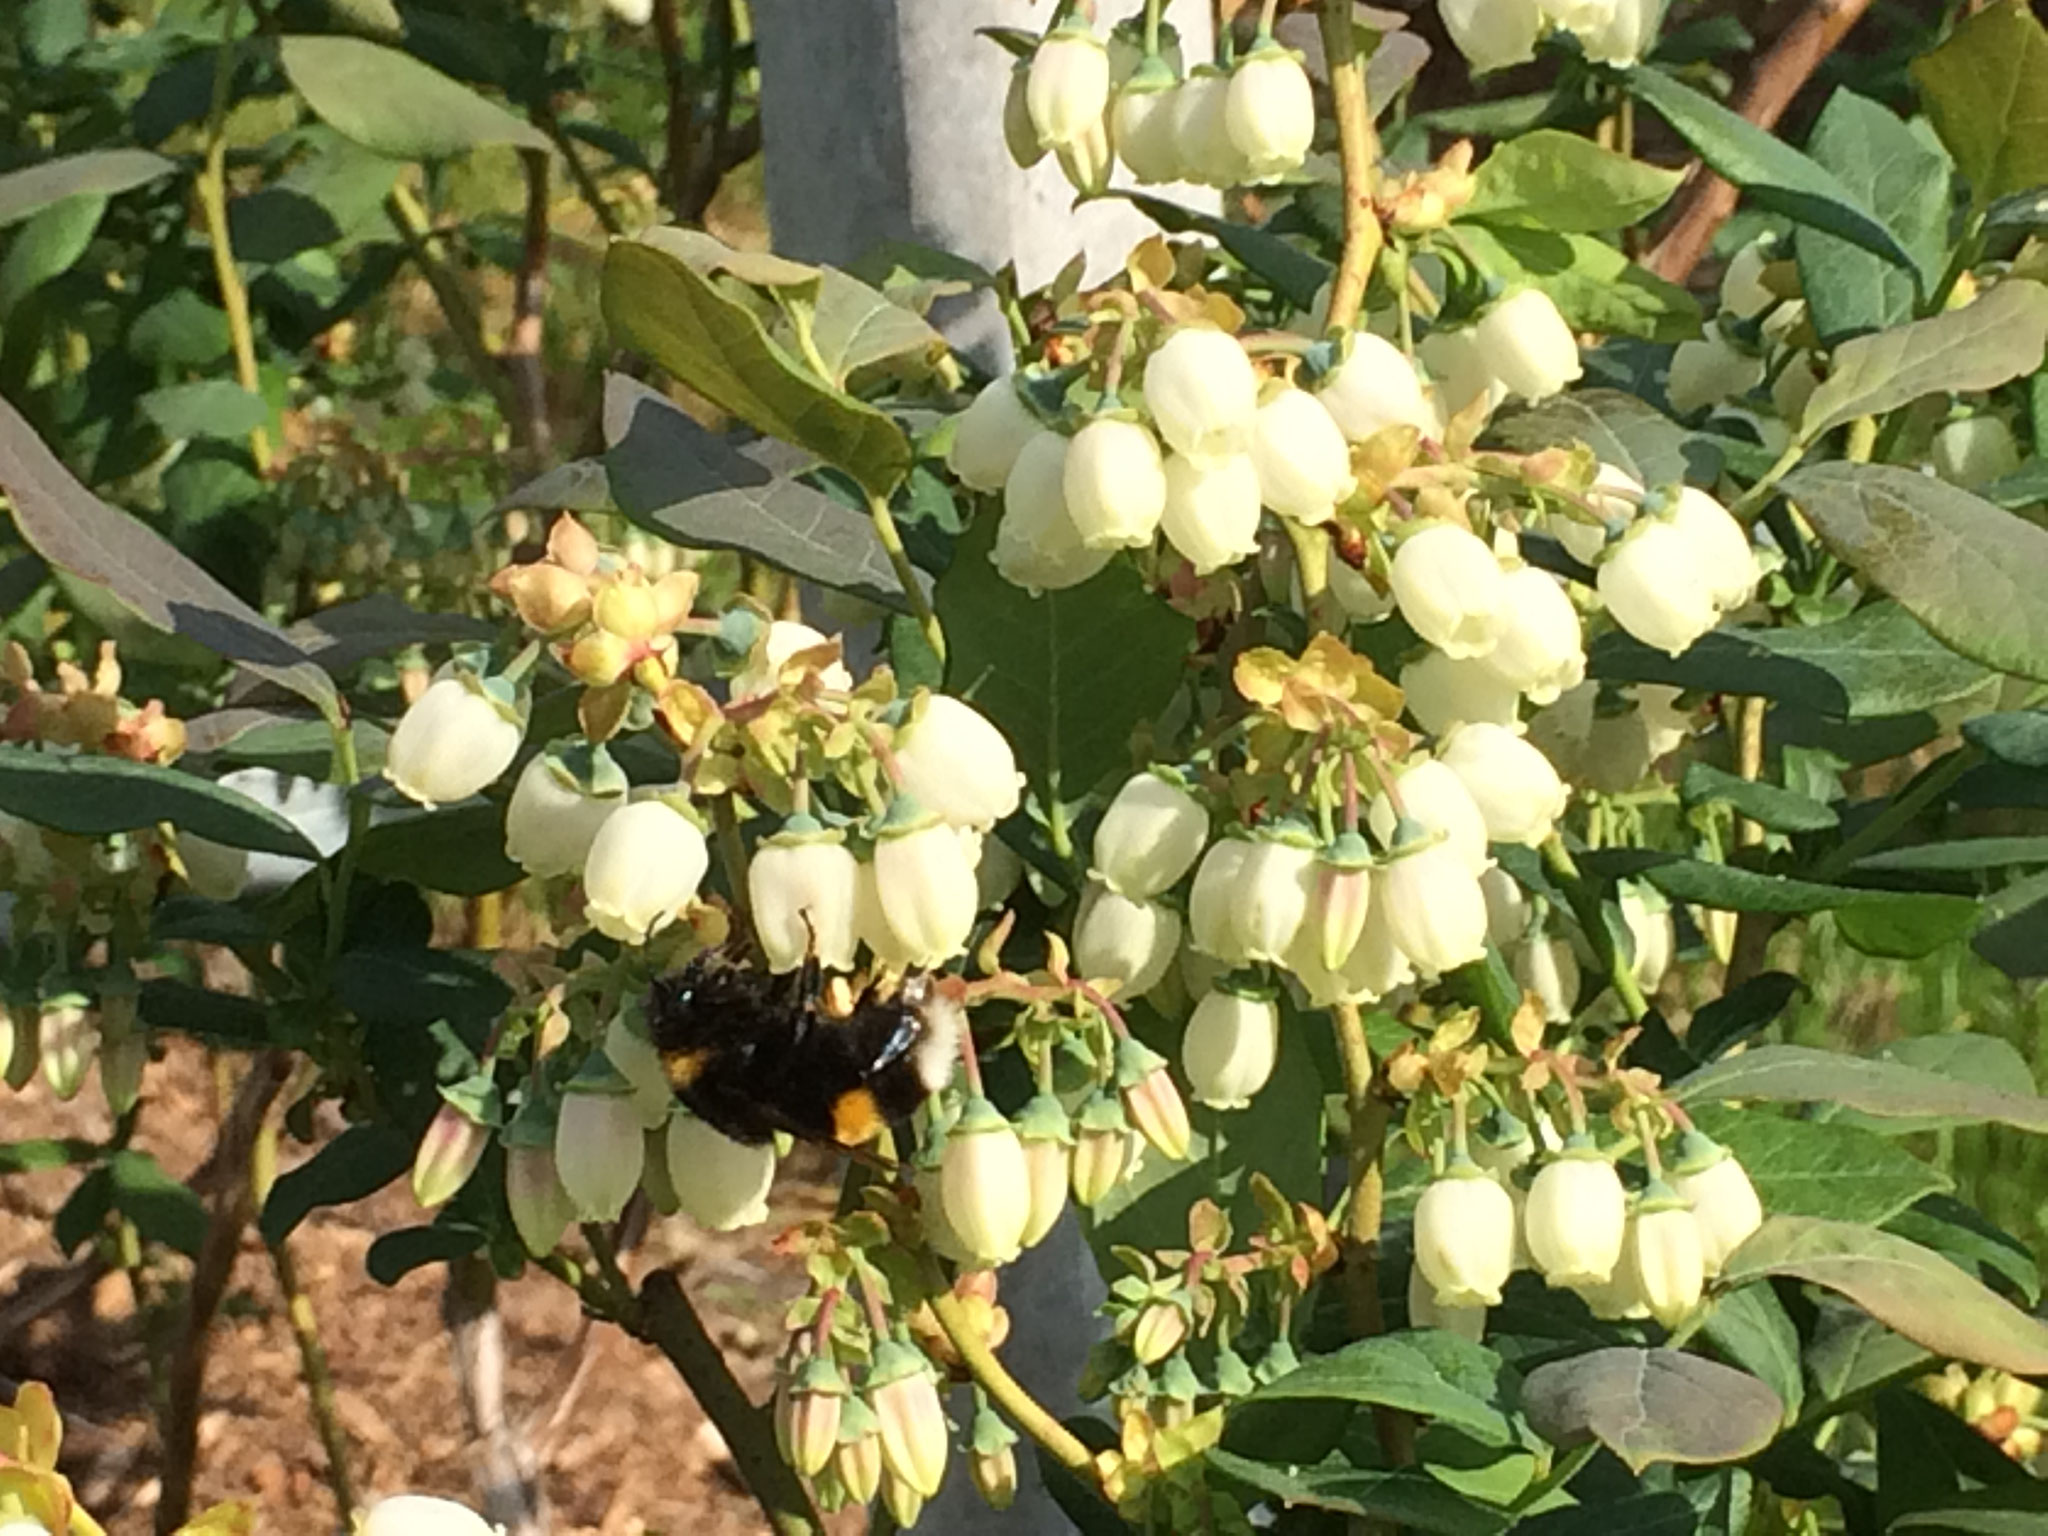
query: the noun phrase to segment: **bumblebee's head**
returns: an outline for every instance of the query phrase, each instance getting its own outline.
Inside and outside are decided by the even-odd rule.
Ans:
[[[954,999],[941,993],[928,976],[918,976],[905,983],[904,1000],[915,1010],[922,1027],[911,1056],[911,1065],[926,1093],[937,1093],[950,1085],[958,1058],[961,1033],[968,1026],[963,1007]]]

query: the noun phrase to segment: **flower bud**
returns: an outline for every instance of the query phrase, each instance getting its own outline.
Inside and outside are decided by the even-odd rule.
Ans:
[[[1139,1363],[1146,1366],[1156,1365],[1179,1349],[1189,1334],[1189,1319],[1185,1306],[1177,1300],[1153,1300],[1139,1313],[1131,1336],[1131,1347]]]
[[[1415,978],[1413,968],[1393,940],[1391,922],[1374,897],[1369,903],[1361,938],[1337,968],[1326,967],[1312,927],[1307,924],[1284,965],[1305,989],[1312,1006],[1326,1008],[1340,1002],[1365,1003],[1379,1000]]]
[[[2010,428],[2000,417],[1985,415],[1948,422],[1935,434],[1930,456],[1937,475],[1943,480],[1973,490],[2018,471],[2022,462]]]
[[[1204,996],[1194,1009],[1182,1036],[1181,1059],[1183,1072],[1197,1101],[1217,1110],[1244,1109],[1270,1078],[1278,1054],[1280,1014],[1272,999],[1216,989]]]
[[[1609,1280],[1622,1256],[1627,1217],[1627,1196],[1615,1169],[1583,1133],[1568,1138],[1564,1151],[1541,1168],[1531,1184],[1524,1212],[1524,1237],[1533,1260],[1552,1287],[1599,1285]]]
[[[1193,70],[1174,92],[1173,136],[1179,145],[1184,178],[1215,187],[1232,187],[1251,179],[1251,167],[1228,129],[1229,77],[1213,67],[1201,67]]]
[[[1023,1248],[1035,1247],[1050,1231],[1065,1208],[1072,1172],[1072,1149],[1074,1138],[1071,1123],[1059,1099],[1043,1092],[1028,1102],[1016,1121],[1017,1136],[1023,1148],[1031,1209],[1020,1240]]]
[[[1165,1060],[1133,1037],[1125,1036],[1117,1042],[1116,1079],[1129,1123],[1155,1149],[1171,1161],[1183,1161],[1187,1157],[1192,1135],[1185,1104],[1168,1074]]]
[[[878,835],[872,860],[876,898],[889,931],[902,956],[915,968],[933,968],[964,952],[979,905],[974,865],[958,832],[934,817],[918,813],[909,795],[899,796],[889,822]]]
[[[1280,515],[1311,526],[1329,521],[1337,504],[1348,498],[1356,488],[1346,439],[1317,396],[1288,384],[1272,391],[1254,416],[1250,456],[1256,470],[1263,504]]]
[[[1523,737],[1502,726],[1488,723],[1469,723],[1458,727],[1440,742],[1441,762],[1461,783],[1481,817],[1486,840],[1536,847],[1546,839],[1568,802],[1568,790],[1547,758]]]
[[[1554,302],[1543,291],[1528,287],[1497,303],[1479,320],[1475,335],[1489,370],[1508,391],[1533,404],[1547,398],[1581,377],[1582,370],[1576,341]]]
[[[1258,380],[1250,360],[1234,336],[1206,325],[1193,324],[1177,327],[1146,362],[1143,387],[1145,407],[1164,439],[1175,451],[1202,462],[1250,451],[1254,422],[1258,406]]]
[[[833,1362],[819,1355],[805,1360],[789,1390],[789,1463],[806,1477],[815,1477],[828,1466],[837,1448],[842,1411],[850,1390],[843,1371]]]
[[[513,1141],[509,1133],[506,1142],[506,1204],[525,1249],[536,1256],[551,1253],[576,1215],[575,1205],[563,1187],[556,1168],[552,1147],[548,1143],[523,1144]]]
[[[1302,937],[1312,942],[1323,968],[1332,971],[1340,970],[1358,945],[1366,927],[1371,889],[1371,874],[1374,863],[1370,848],[1356,831],[1344,831],[1320,854],[1314,875],[1311,899]]]
[[[461,1504],[441,1498],[419,1495],[396,1495],[380,1499],[370,1507],[361,1527],[363,1536],[498,1536],[498,1528]]]
[[[1028,410],[1009,377],[997,378],[983,388],[965,410],[954,418],[954,436],[947,455],[947,465],[962,483],[975,491],[990,493],[1001,491],[1025,444],[1044,429]]]
[[[1442,737],[1463,723],[1486,722],[1513,728],[1519,721],[1520,692],[1487,665],[1489,658],[1457,660],[1438,650],[1430,650],[1417,660],[1404,665],[1399,676],[1407,711],[1425,733]]]
[[[1416,1329],[1442,1329],[1474,1343],[1480,1342],[1483,1336],[1487,1309],[1484,1304],[1464,1305],[1442,1305],[1437,1302],[1434,1285],[1425,1274],[1420,1262],[1410,1264],[1407,1297],[1409,1327]]]
[[[144,1072],[150,1059],[148,1034],[143,1029],[133,1028],[117,1036],[108,1036],[102,1040],[98,1056],[100,1087],[111,1113],[117,1118],[125,1116],[140,1100]]]
[[[1683,1199],[1661,1180],[1653,1179],[1643,1194],[1633,1219],[1628,1223],[1627,1264],[1645,1306],[1666,1329],[1676,1328],[1697,1306],[1704,1290],[1705,1272],[1701,1229]]]
[[[1075,1142],[1071,1161],[1073,1199],[1085,1209],[1093,1207],[1119,1184],[1125,1173],[1131,1149],[1130,1127],[1118,1098],[1098,1091],[1084,1106],[1076,1122]]]
[[[990,1507],[997,1511],[1007,1510],[1014,1503],[1018,1489],[1018,1471],[1014,1445],[1017,1436],[989,1409],[984,1407],[976,1413],[970,1439],[970,1474],[976,1490]]]
[[[1439,0],[1438,12],[1452,41],[1476,75],[1533,60],[1543,17],[1537,0]]]
[[[592,687],[607,687],[631,672],[640,651],[635,644],[607,631],[595,630],[576,640],[565,655],[564,660],[571,674],[580,682]]]
[[[642,944],[676,920],[695,897],[709,866],[706,839],[695,823],[664,800],[652,799],[624,805],[611,812],[598,829],[585,860],[583,880],[588,920],[603,934],[624,943]]]
[[[1764,358],[1742,351],[1731,343],[1717,327],[1709,326],[1705,337],[1679,343],[1671,359],[1666,394],[1674,415],[1688,417],[1720,402],[1744,396],[1761,384],[1766,373]]]
[[[1503,869],[1496,866],[1482,874],[1480,882],[1488,913],[1488,941],[1502,951],[1523,936],[1529,926],[1530,902],[1521,885]]]
[[[1623,66],[1638,62],[1656,38],[1667,0],[1617,0],[1610,15],[1600,24],[1586,28],[1575,29],[1587,58],[1600,63]]]
[[[1140,184],[1158,185],[1181,180],[1185,173],[1183,154],[1175,132],[1178,84],[1170,67],[1161,62],[1156,70],[1145,63],[1119,91],[1112,109],[1112,135],[1118,155]]]
[[[1082,898],[1073,934],[1073,961],[1076,973],[1092,979],[1115,978],[1120,982],[1116,996],[1126,1000],[1138,998],[1151,991],[1165,976],[1179,949],[1182,925],[1178,913],[1156,902],[1131,900],[1092,880]]]
[[[1550,937],[1539,932],[1518,947],[1513,957],[1512,972],[1519,989],[1538,998],[1546,1023],[1559,1024],[1570,1022],[1581,985],[1580,968],[1568,940]]]
[[[45,1082],[58,1099],[68,1101],[80,1092],[100,1044],[100,1030],[87,1008],[85,998],[73,993],[45,999],[38,1020],[38,1053]]]
[[[923,1511],[926,1499],[917,1490],[885,1467],[881,1483],[881,1499],[894,1527],[899,1530],[908,1530],[915,1526]]]
[[[1515,1235],[1515,1207],[1503,1187],[1461,1155],[1454,1155],[1444,1174],[1433,1181],[1418,1200],[1414,1217],[1415,1262],[1432,1288],[1438,1307],[1467,1307],[1499,1305],[1501,1288],[1512,1272]]]
[[[232,903],[242,895],[249,882],[250,855],[247,850],[232,848],[181,830],[177,842],[177,851],[188,883],[195,894],[212,901]]]
[[[1197,461],[1176,453],[1167,457],[1164,468],[1166,493],[1160,526],[1170,544],[1203,576],[1232,565],[1257,552],[1261,505],[1260,477],[1249,454],[1235,454]]]
[[[1232,142],[1247,164],[1250,181],[1263,181],[1292,172],[1302,166],[1314,136],[1315,115],[1312,86],[1298,56],[1268,39],[1258,45],[1240,62],[1230,77],[1225,96],[1225,125]]]
[[[1349,443],[1361,444],[1390,426],[1410,426],[1424,436],[1435,437],[1441,427],[1424,394],[1413,365],[1394,344],[1368,331],[1353,334],[1349,353],[1325,379],[1316,395]]]
[[[1675,947],[1674,925],[1668,902],[1653,888],[1635,881],[1625,881],[1618,884],[1618,908],[1631,938],[1632,974],[1639,987],[1649,994],[1655,991],[1670,968]]]
[[[1644,515],[1608,552],[1598,568],[1597,591],[1614,619],[1636,639],[1676,657],[1714,627],[1719,617],[1696,544],[1669,519]]]
[[[523,725],[483,691],[483,685],[469,674],[460,673],[435,680],[406,711],[388,742],[384,776],[406,796],[428,807],[462,800],[484,788],[506,771],[523,739]]]
[[[863,1397],[850,1394],[842,1404],[832,1468],[852,1503],[864,1505],[872,1501],[879,1490],[883,1471],[882,1444],[876,1416]]]
[[[506,812],[506,854],[531,876],[547,877],[579,871],[603,822],[625,803],[627,781],[600,747],[592,751],[592,769],[588,775],[579,774],[569,761],[552,750],[535,755],[516,781]]]
[[[948,1222],[967,1252],[981,1266],[1009,1263],[1020,1253],[1032,1213],[1031,1182],[1025,1152],[1015,1129],[985,1098],[970,1096],[959,1120],[951,1127],[944,1141],[940,1173],[941,1198]]]
[[[1586,662],[1581,621],[1562,583],[1550,573],[1528,564],[1504,572],[1503,622],[1495,646],[1482,660],[1489,670],[1537,704],[1547,704],[1585,679]]]
[[[1236,915],[1236,904],[1247,866],[1258,846],[1247,838],[1227,837],[1215,842],[1202,857],[1190,891],[1188,937],[1195,948],[1230,965],[1243,964],[1249,957]]]
[[[416,1202],[426,1210],[446,1204],[469,1181],[491,1141],[489,1129],[449,1102],[439,1105],[418,1147],[411,1173],[411,1188]]]
[[[1447,843],[1397,842],[1390,861],[1375,873],[1374,912],[1385,917],[1394,944],[1425,980],[1480,959],[1485,953],[1487,918],[1485,901],[1467,861]]]
[[[898,1341],[884,1339],[877,1344],[868,1377],[868,1401],[877,1419],[886,1470],[925,1499],[936,1494],[944,1478],[950,1436],[931,1367],[917,1350]]]
[[[1690,1203],[1692,1216],[1699,1229],[1702,1260],[1707,1277],[1719,1276],[1729,1256],[1762,1225],[1763,1213],[1758,1195],[1742,1164],[1732,1154],[1698,1131],[1687,1131],[1680,1139],[1677,1162],[1669,1181],[1677,1196]]]
[[[1482,418],[1491,414],[1506,398],[1509,391],[1491,369],[1475,328],[1433,331],[1418,344],[1418,355],[1435,386],[1444,417],[1456,417],[1477,407]]]
[[[1208,837],[1209,813],[1176,773],[1152,769],[1133,776],[1118,790],[1097,827],[1092,848],[1092,874],[1119,894],[1133,900],[1148,900],[1171,887],[1195,864]]]
[[[524,624],[543,635],[559,635],[580,626],[591,614],[591,597],[588,577],[548,560],[502,568],[489,582],[493,591],[511,604]]]
[[[1064,472],[1070,440],[1057,433],[1043,430],[1028,440],[1018,455],[1004,486],[1004,507],[990,559],[1004,579],[1033,592],[1064,589],[1078,584],[1099,572],[1113,554],[1113,549],[1088,549],[1065,501]]]
[[[755,929],[771,973],[787,973],[813,958],[826,970],[846,972],[854,968],[856,953],[855,915],[858,862],[838,833],[829,832],[808,816],[791,816],[782,830],[757,845],[748,867],[748,890]]]
[[[1149,545],[1157,532],[1168,493],[1160,450],[1150,431],[1134,420],[1099,415],[1081,428],[1069,443],[1061,477],[1065,505],[1084,545],[1090,548],[1137,548]]]
[[[1390,573],[1392,589],[1403,616],[1421,638],[1453,659],[1469,659],[1490,653],[1506,623],[1506,583],[1492,551],[1470,530],[1448,523],[1425,524],[1403,540],[1395,554]]]
[[[596,1221],[616,1220],[639,1182],[645,1154],[642,1123],[634,1105],[632,1087],[602,1052],[593,1051],[576,1077],[567,1086],[559,1111],[554,1147],[556,1171],[580,1219]]]
[[[1031,59],[1026,84],[1026,106],[1040,145],[1056,147],[1077,141],[1092,125],[1100,125],[1109,104],[1110,66],[1107,49],[1084,24],[1066,24],[1044,37]]]
[[[1447,761],[1424,759],[1399,768],[1396,773],[1396,787],[1402,795],[1402,813],[1427,834],[1440,837],[1475,878],[1490,867],[1488,827],[1482,810],[1464,780]],[[1383,788],[1369,805],[1366,821],[1383,845],[1392,848],[1396,842],[1398,816],[1392,801]],[[1473,727],[1459,726],[1448,740]],[[1486,730],[1503,730],[1493,725]]]
[[[1696,566],[1714,604],[1725,613],[1749,603],[1753,597],[1761,576],[1746,532],[1728,511],[1710,495],[1691,487],[1681,487],[1670,512],[1671,522],[1693,545]]]
[[[669,1117],[663,1154],[681,1212],[706,1230],[728,1231],[765,1222],[769,1214],[767,1200],[777,1167],[773,1143],[753,1147],[734,1140],[694,1116],[679,1113]]]

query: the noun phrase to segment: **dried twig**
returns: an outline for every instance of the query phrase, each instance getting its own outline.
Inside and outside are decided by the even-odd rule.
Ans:
[[[552,434],[542,356],[545,305],[549,282],[550,157],[542,151],[524,151],[521,156],[526,182],[523,251],[513,291],[513,318],[504,353],[504,364],[510,375],[516,411],[512,422],[515,439],[528,461],[529,472],[537,473],[546,466],[552,449]]]

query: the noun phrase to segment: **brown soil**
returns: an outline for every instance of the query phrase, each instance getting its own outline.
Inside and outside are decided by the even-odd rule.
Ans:
[[[585,1326],[576,1298],[554,1279],[533,1272],[499,1290],[507,1359],[506,1408],[535,1450],[555,1532],[685,1532],[733,1536],[767,1528],[686,1386],[662,1357],[606,1325]],[[49,1222],[81,1175],[61,1169],[0,1179],[0,1401],[23,1379],[49,1382],[68,1425],[63,1468],[111,1536],[146,1536],[161,1492],[151,1379],[182,1321],[185,1262],[151,1260],[139,1289],[125,1273],[72,1264],[55,1246]],[[402,1183],[356,1205],[315,1213],[290,1241],[326,1345],[360,1499],[409,1490],[476,1503],[481,1457],[465,1423],[440,1314],[443,1270],[421,1270],[387,1290],[366,1275],[363,1256],[377,1234],[421,1219]],[[328,1536],[338,1523],[275,1270],[254,1232],[246,1235],[214,1339],[200,1423],[196,1510],[226,1498],[254,1502],[262,1531],[282,1536]],[[827,1195],[814,1167],[810,1178],[784,1173],[771,1226],[727,1236],[701,1234],[680,1219],[658,1222],[631,1262],[635,1274],[673,1266],[756,1399],[765,1396],[783,1309],[804,1284],[799,1265],[769,1251],[772,1233],[820,1210]],[[204,1160],[217,1119],[216,1084],[205,1054],[181,1042],[150,1069],[137,1145],[184,1179]],[[57,1103],[38,1081],[18,1096],[0,1090],[0,1143],[44,1136],[105,1137],[110,1121],[94,1081],[70,1104]],[[286,1141],[286,1164],[311,1150]]]

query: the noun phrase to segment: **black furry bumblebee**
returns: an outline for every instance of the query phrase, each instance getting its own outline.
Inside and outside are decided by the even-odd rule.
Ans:
[[[653,984],[645,1005],[648,1028],[676,1095],[693,1113],[734,1140],[758,1146],[779,1130],[799,1139],[852,1148],[866,1143],[949,1082],[961,1023],[958,1005],[939,995],[930,976],[917,973],[886,989],[872,986],[856,995],[841,981],[829,985],[811,962],[787,975],[770,975],[712,952]]]

